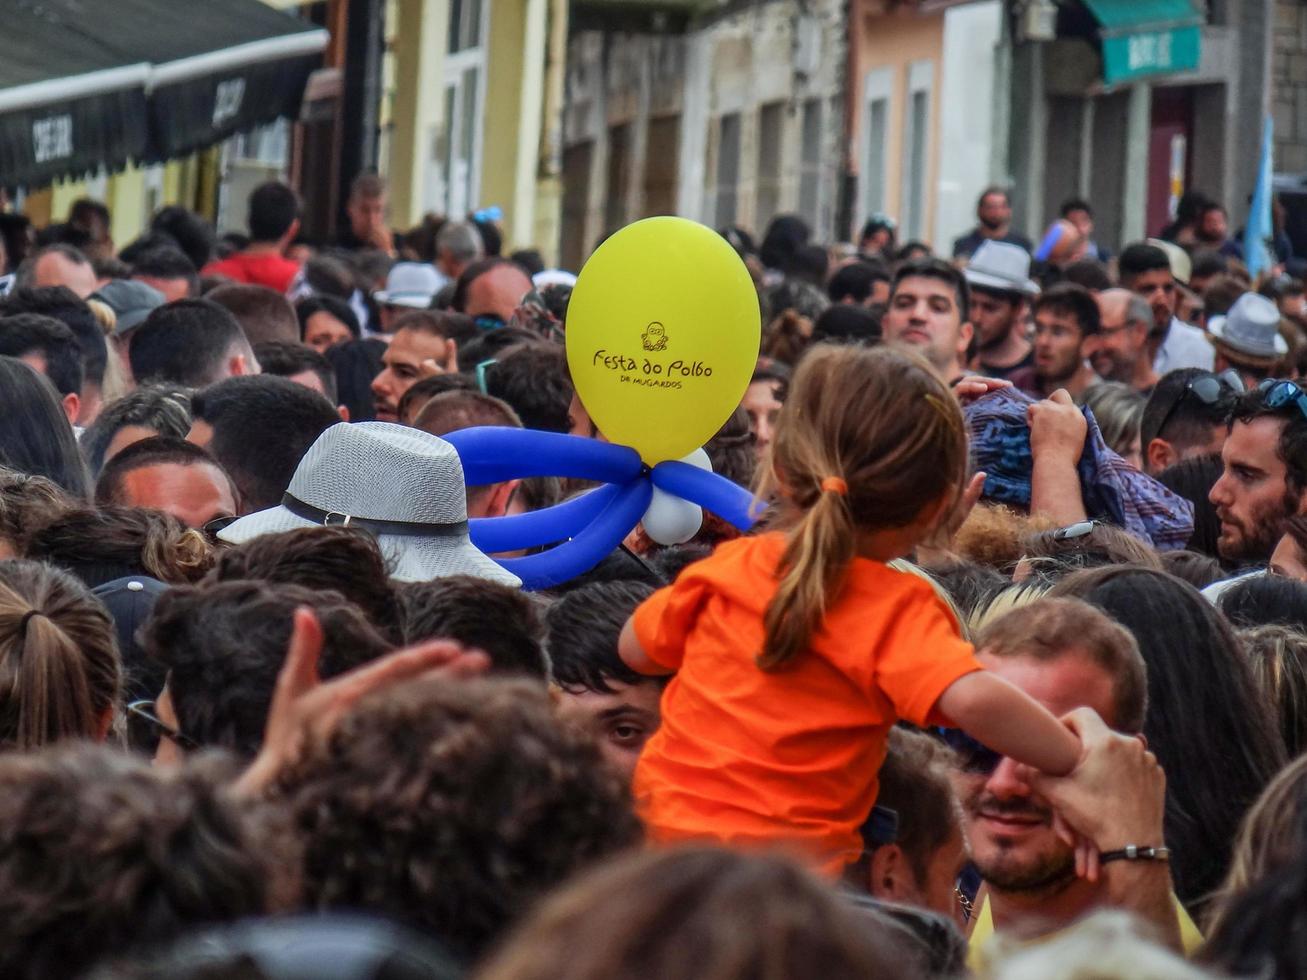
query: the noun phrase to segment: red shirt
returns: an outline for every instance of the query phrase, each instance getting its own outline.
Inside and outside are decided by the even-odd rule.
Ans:
[[[237,253],[229,258],[209,264],[202,269],[202,274],[224,276],[236,282],[266,286],[284,294],[288,291],[300,268],[299,263],[274,253]]]

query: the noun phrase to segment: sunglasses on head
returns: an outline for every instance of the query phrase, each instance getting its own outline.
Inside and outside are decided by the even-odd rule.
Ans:
[[[1307,418],[1307,394],[1293,381],[1269,378],[1258,384],[1258,390],[1264,393],[1264,401],[1266,406],[1274,410],[1283,408],[1291,404],[1296,404],[1303,416]]]
[[[962,730],[941,727],[936,730],[938,736],[957,756],[960,768],[967,773],[987,776],[993,773],[1004,757],[988,748]]]
[[[1160,434],[1184,400],[1192,395],[1205,405],[1212,406],[1229,397],[1243,393],[1246,389],[1242,379],[1235,369],[1227,369],[1219,373],[1205,373],[1196,375],[1187,382],[1184,388],[1165,414],[1156,431]]]

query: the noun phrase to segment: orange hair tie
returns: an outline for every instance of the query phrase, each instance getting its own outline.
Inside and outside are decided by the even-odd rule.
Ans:
[[[821,490],[824,492],[834,493],[840,496],[847,496],[848,488],[847,482],[842,478],[831,476],[823,479],[820,484]]]

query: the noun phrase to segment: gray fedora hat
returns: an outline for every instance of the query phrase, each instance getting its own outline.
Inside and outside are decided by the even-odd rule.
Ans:
[[[220,540],[238,544],[266,534],[318,526],[350,526],[373,534],[391,566],[393,578],[402,581],[423,581],[455,575],[470,575],[517,587],[521,581],[474,547],[469,539],[463,470],[458,455],[448,442],[419,430],[387,422],[340,423],[326,429],[304,455],[279,506],[245,516],[219,532]]]
[[[1213,316],[1208,320],[1207,330],[1217,342],[1235,353],[1264,360],[1271,360],[1284,356],[1288,351],[1288,344],[1279,332],[1280,312],[1273,301],[1257,293],[1247,292],[1240,296],[1225,316]]]
[[[980,288],[1020,293],[1030,296],[1037,295],[1041,289],[1029,276],[1031,260],[1025,249],[1016,245],[995,241],[984,241],[977,249],[963,270],[963,274],[969,284]]]

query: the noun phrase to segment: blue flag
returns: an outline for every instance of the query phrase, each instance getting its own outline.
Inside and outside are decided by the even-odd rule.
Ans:
[[[1246,226],[1243,247],[1245,261],[1250,274],[1254,278],[1274,265],[1275,261],[1268,244],[1273,235],[1271,206],[1273,171],[1273,118],[1268,115],[1265,120],[1263,140],[1257,181]]]

